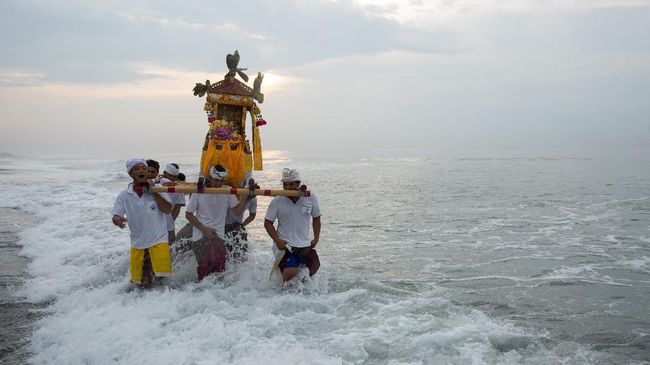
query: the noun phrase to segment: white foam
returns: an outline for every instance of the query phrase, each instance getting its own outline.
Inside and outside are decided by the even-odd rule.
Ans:
[[[650,269],[650,257],[648,256],[644,256],[634,259],[624,260],[620,260],[616,263],[618,264],[631,267],[634,269],[639,270],[646,270]]]
[[[511,363],[528,362],[551,363],[572,358],[582,347],[573,347],[574,353],[565,354],[540,345],[541,334],[492,319],[483,313],[452,304],[425,285],[415,285],[417,289],[385,290],[381,283],[356,276],[341,264],[337,273],[324,254],[322,268],[315,278],[286,291],[267,281],[272,259],[268,240],[259,222],[250,229],[251,257],[245,264],[228,265],[226,273],[219,278],[212,276],[195,284],[195,262],[190,252],[176,256],[169,286],[148,291],[132,290],[128,280],[128,232],[112,225],[109,212],[115,198],[127,182],[122,161],[24,161],[15,175],[0,177],[8,188],[0,192],[0,200],[4,206],[18,207],[37,216],[38,225],[21,233],[22,252],[32,259],[29,270],[34,277],[21,290],[33,302],[49,302],[48,315],[39,321],[31,342],[32,363],[69,364],[85,363],[162,364],[208,364],[219,363],[258,364],[425,363]],[[277,186],[277,170],[255,176],[265,186]],[[339,243],[322,235],[321,244],[325,253]],[[266,203],[261,203],[257,216],[263,216]],[[559,270],[558,276],[581,274]],[[502,225],[496,219],[486,229]],[[309,173],[317,170],[299,164]],[[589,352],[590,360],[599,355]],[[534,351],[527,348],[535,342]]]

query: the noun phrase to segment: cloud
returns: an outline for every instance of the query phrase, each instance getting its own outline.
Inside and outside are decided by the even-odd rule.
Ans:
[[[650,4],[649,0],[553,0],[549,1],[527,0],[434,0],[420,1],[406,0],[402,1],[396,0],[354,0],[352,3],[357,5],[366,15],[381,17],[399,22],[401,24],[426,28],[442,26],[453,27],[463,27],[470,21],[482,18],[488,18],[500,13],[523,13],[553,11],[580,11],[616,7],[648,7]]]
[[[221,80],[225,72],[221,73],[210,71],[187,70],[167,67],[155,64],[134,62],[123,66],[141,77],[135,81],[125,82],[93,84],[83,83],[38,83],[40,79],[44,77],[44,72],[13,71],[0,73],[0,80],[6,80],[6,86],[0,86],[0,96],[4,101],[21,102],[57,102],[63,100],[149,99],[174,98],[192,96],[192,89],[196,83],[210,78],[214,82]],[[280,93],[291,88],[304,81],[295,76],[284,75],[280,72],[272,71],[265,73],[262,91],[268,93]],[[252,80],[256,75],[250,74]],[[20,85],[11,85],[12,82]]]
[[[294,74],[309,81],[292,95],[269,95],[265,114],[270,126],[264,133],[271,148],[282,148],[282,141],[291,140],[293,148],[317,154],[325,148],[328,154],[396,148],[439,149],[507,145],[524,145],[542,147],[565,145],[583,146],[586,142],[608,146],[612,144],[637,143],[648,138],[646,116],[650,111],[645,101],[650,95],[643,85],[650,81],[650,58],[608,54],[589,54],[576,49],[575,53],[555,55],[551,58],[541,58],[534,54],[472,52],[448,54],[435,54],[394,51],[371,55],[341,57],[313,63],[292,69]],[[327,142],[319,143],[303,138],[305,130]]]
[[[270,124],[263,129],[264,145],[275,150],[290,146],[301,151],[358,151],[388,147],[410,147],[574,143],[587,141],[609,143],[613,135],[620,141],[637,141],[648,136],[650,56],[649,1],[563,1],[539,2],[530,0],[382,1],[206,1],[175,2],[157,1],[60,1],[0,1],[0,107],[3,117],[3,143],[20,145],[20,138],[36,138],[51,124],[61,128],[49,132],[63,139],[72,151],[77,141],[92,138],[100,129],[105,145],[111,146],[121,136],[115,125],[141,134],[165,124],[149,147],[173,146],[180,133],[200,145],[205,125],[202,102],[190,92],[196,82],[221,80],[225,72],[225,54],[238,49],[252,79],[259,70],[265,73],[263,113]],[[38,144],[56,150],[55,140],[41,136]],[[192,120],[179,129],[179,120]],[[136,135],[131,142],[138,148]],[[50,123],[41,123],[45,115]]]
[[[330,58],[356,54],[371,54],[396,49],[416,51],[454,51],[456,47],[452,34],[436,34],[405,28],[394,22],[383,18],[365,16],[361,10],[350,3],[340,4],[282,1],[275,2],[255,1],[250,2],[226,1],[217,2],[199,1],[185,3],[144,1],[140,2],[120,1],[108,3],[97,1],[70,1],[52,2],[8,0],[0,3],[0,38],[1,68],[17,68],[43,70],[51,82],[78,82],[97,83],[133,80],[142,76],[120,66],[128,62],[150,62],[176,68],[207,69],[224,65],[225,54],[238,49],[242,55],[242,66],[260,70],[268,68],[279,69]]]
[[[134,72],[146,76],[146,79],[130,82],[104,83],[99,84],[77,83],[37,83],[38,80],[32,79],[26,85],[6,87],[0,87],[0,94],[4,100],[20,101],[37,100],[41,102],[54,102],[67,99],[80,100],[99,99],[160,98],[180,96],[191,92],[192,81],[204,78],[205,73],[196,71],[192,72],[171,69],[149,64],[134,64],[127,66]],[[36,73],[36,75],[43,75],[43,73]]]
[[[10,69],[0,70],[0,85],[15,85],[34,84],[38,82],[46,77],[45,73],[41,71],[30,70]]]
[[[152,24],[169,31],[176,31],[180,30],[189,31],[198,31],[204,34],[220,35],[226,33],[235,33],[241,36],[263,41],[268,39],[267,35],[255,33],[250,33],[235,23],[230,22],[225,18],[223,22],[215,23],[206,23],[189,21],[181,18],[159,13],[150,9],[136,9],[132,8],[124,10],[114,8],[102,4],[95,4],[96,8],[111,13],[136,25],[147,24]]]

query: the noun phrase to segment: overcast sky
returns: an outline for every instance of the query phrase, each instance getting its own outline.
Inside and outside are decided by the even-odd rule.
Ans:
[[[267,74],[262,87],[266,101],[260,105],[268,124],[261,129],[264,148],[314,156],[423,155],[427,156],[546,155],[650,154],[650,0],[538,0],[282,1],[55,1],[1,0],[0,9],[0,151],[33,156],[85,155],[90,156],[116,156],[199,153],[207,126],[202,100],[192,95],[195,82],[223,80],[226,54],[237,49],[252,81],[258,71]]]

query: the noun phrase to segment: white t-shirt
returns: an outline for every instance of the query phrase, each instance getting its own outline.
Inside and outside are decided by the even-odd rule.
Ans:
[[[168,241],[166,214],[159,210],[152,193],[145,193],[140,197],[133,189],[133,183],[130,183],[126,190],[122,191],[117,197],[112,210],[112,215],[122,216],[126,215],[131,239],[131,246],[135,248],[142,249],[151,247],[159,243]],[[171,198],[165,193],[158,194],[169,202]]]
[[[274,222],[277,218],[278,222],[278,226],[277,230],[279,238],[285,241],[292,247],[305,247],[310,246],[311,242],[310,237],[310,218],[321,217],[318,201],[316,195],[312,193],[310,197],[301,197],[294,203],[289,197],[281,196],[275,197],[271,202],[267,210],[265,219]]]
[[[215,194],[197,194],[191,196],[186,208],[186,212],[192,213],[202,224],[214,230],[220,239],[225,239],[225,221],[227,213],[230,209],[237,206],[239,202],[235,195]],[[193,233],[192,240],[196,241],[202,238],[203,234],[200,229],[193,227]],[[222,188],[229,188],[231,187],[223,184]]]
[[[185,206],[185,193],[167,193],[170,198],[170,202],[172,205],[172,212],[175,206]],[[171,213],[167,215],[167,230],[170,231],[175,230],[174,223],[174,219]],[[162,184],[168,183],[173,181],[166,178],[162,178],[158,181],[160,186],[165,186]]]
[[[226,219],[226,224],[243,223],[244,219],[244,214],[247,209],[251,214],[256,213],[257,209],[257,198],[255,197],[246,203],[245,207],[239,215],[235,216],[231,210],[229,210]]]

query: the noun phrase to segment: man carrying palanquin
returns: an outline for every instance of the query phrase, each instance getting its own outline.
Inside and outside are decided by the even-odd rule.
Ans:
[[[175,222],[180,212],[181,207],[186,205],[184,193],[168,193],[172,204],[172,212],[167,215],[168,242],[171,244],[175,242],[176,238],[175,227]],[[179,173],[180,175],[179,165],[175,163],[168,163],[165,168],[162,177],[157,181],[162,185],[174,185],[178,178]]]
[[[148,289],[154,277],[165,277],[171,275],[172,268],[168,242],[167,225],[166,215],[171,212],[171,205],[169,197],[166,193],[151,193],[147,190],[154,185],[153,180],[147,179],[147,162],[143,159],[137,158],[126,161],[126,170],[132,180],[128,187],[119,194],[112,209],[112,223],[123,229],[128,224],[131,238],[130,265],[131,281]]]
[[[150,180],[154,180],[154,183],[159,177],[159,173],[160,165],[158,161],[152,159],[148,159],[146,160],[147,168],[147,178]]]
[[[225,221],[228,210],[237,215],[241,214],[247,202],[253,196],[242,195],[238,201],[233,195],[215,194],[197,194],[191,196],[186,209],[186,218],[193,227],[193,249],[198,264],[197,271],[198,279],[201,280],[212,272],[225,272],[226,250],[224,242],[225,236]],[[220,165],[215,165],[210,169],[204,185],[209,188],[231,188],[224,184],[224,180],[228,177],[228,171]]]
[[[240,261],[246,261],[248,249],[248,233],[245,227],[249,224],[256,218],[257,206],[257,198],[254,197],[248,200],[242,212],[238,215],[234,215],[231,209],[227,213],[225,225],[226,247],[233,259]],[[259,188],[249,174],[245,177],[244,182],[240,184],[240,188]],[[244,213],[248,211],[248,216],[244,219]]]
[[[319,240],[321,225],[320,219],[321,214],[317,197],[312,193],[308,196],[300,196],[296,197],[278,196],[272,200],[267,210],[264,225],[267,232],[279,250],[286,250],[278,266],[281,270],[284,282],[291,280],[297,273],[298,268],[308,266],[311,275],[315,274],[320,264],[315,248]],[[301,191],[300,176],[297,170],[284,168],[282,174],[283,189]],[[310,240],[310,219],[311,217],[314,238]],[[278,224],[277,230],[273,224],[277,218]]]

